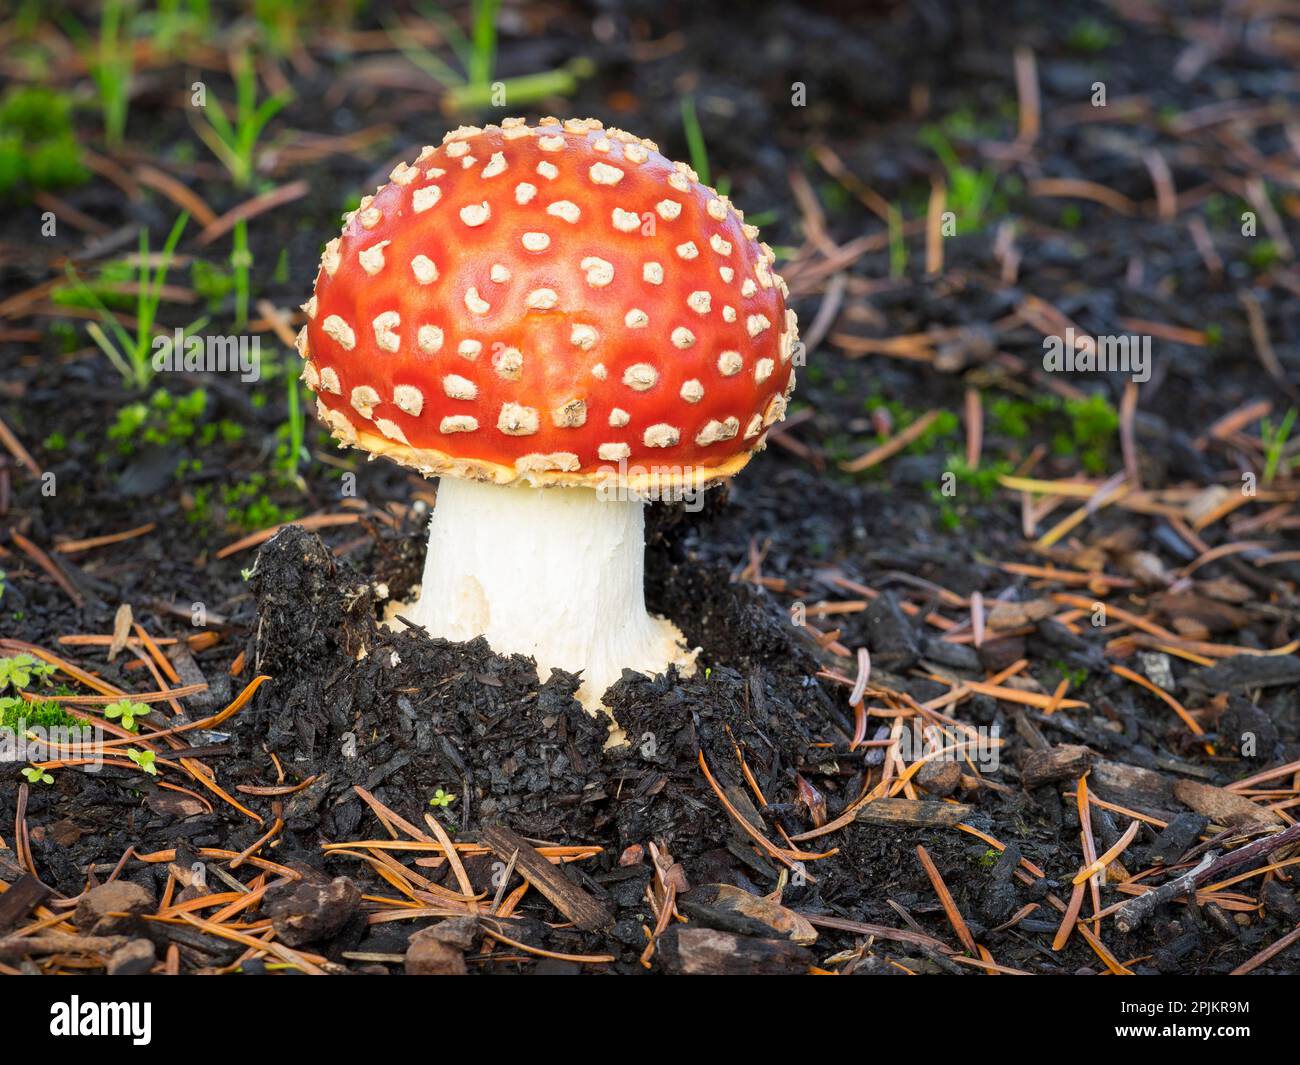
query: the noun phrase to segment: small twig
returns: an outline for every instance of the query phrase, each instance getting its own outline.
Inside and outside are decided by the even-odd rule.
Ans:
[[[20,958],[36,954],[64,954],[109,953],[125,943],[127,938],[120,936],[78,936],[56,934],[26,936],[12,936],[0,940],[0,958]]]
[[[155,522],[148,523],[119,533],[109,534],[73,541],[67,541],[59,543],[55,546],[55,552],[62,554],[71,554],[118,543],[152,532],[157,527]]]
[[[44,571],[53,579],[79,609],[84,605],[84,598],[62,570],[49,557],[43,550],[16,530],[11,530],[11,537],[14,543]]]
[[[1286,379],[1284,371],[1271,342],[1263,310],[1258,299],[1251,293],[1242,291],[1238,296],[1246,312],[1250,332],[1254,349],[1261,364],[1273,379],[1290,394],[1294,394],[1294,390]]]
[[[41,469],[21,442],[4,421],[0,417],[0,443],[38,480],[41,476]]]
[[[944,257],[943,216],[946,204],[947,190],[942,180],[934,179],[932,183],[927,209],[926,226],[926,273],[931,277],[943,272]]]
[[[969,952],[973,955],[978,953],[976,943],[939,871],[923,846],[917,844],[916,853],[939,899],[947,917],[958,937]]]
[[[1124,904],[1114,915],[1117,926],[1121,932],[1128,934],[1138,928],[1159,905],[1195,891],[1199,877],[1214,865],[1214,856],[1208,853],[1198,866],[1183,875]]]
[[[247,221],[266,212],[283,206],[308,194],[310,187],[306,181],[298,180],[254,197],[236,206],[205,227],[198,235],[197,244],[201,247],[208,245],[230,230],[240,221]]]
[[[1159,219],[1171,222],[1177,215],[1177,192],[1169,166],[1161,153],[1153,148],[1143,152],[1143,160],[1150,174],[1157,199],[1157,211]]]
[[[940,411],[932,409],[884,443],[854,459],[840,463],[840,468],[847,472],[860,472],[870,468],[891,457],[921,437],[939,416]]]
[[[1119,417],[1119,433],[1126,474],[1129,483],[1137,490],[1141,490],[1140,471],[1136,438],[1136,415],[1139,396],[1138,384],[1131,379],[1126,382],[1120,406]]]
[[[966,434],[966,464],[972,470],[978,468],[983,445],[983,411],[981,394],[978,388],[966,388],[964,405]]]
[[[1275,850],[1300,840],[1300,822],[1280,832],[1262,838],[1217,858],[1208,853],[1196,867],[1176,879],[1151,890],[1121,906],[1114,914],[1118,929],[1127,934],[1139,927],[1159,905],[1182,896],[1234,869],[1265,857]]]
[[[801,338],[806,352],[814,351],[824,338],[838,316],[843,303],[848,277],[847,273],[842,272],[834,274],[827,284],[825,293],[811,324]]]
[[[1032,144],[1037,138],[1041,128],[1041,106],[1036,61],[1033,51],[1025,46],[1015,49],[1014,58],[1015,79],[1019,104],[1018,133],[1017,140],[1024,145]]]

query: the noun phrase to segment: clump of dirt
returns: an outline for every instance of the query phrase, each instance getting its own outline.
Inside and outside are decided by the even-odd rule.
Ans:
[[[810,757],[809,748],[834,728],[832,701],[813,677],[817,664],[781,627],[781,615],[749,586],[731,582],[722,570],[652,559],[659,576],[652,607],[669,611],[704,652],[695,677],[626,675],[607,695],[616,720],[632,742],[607,751],[608,718],[585,712],[574,697],[580,678],[557,670],[542,684],[530,659],[495,654],[483,639],[457,645],[413,631],[394,632],[376,624],[372,587],[337,563],[317,536],[291,525],[262,548],[250,580],[259,618],[249,649],[249,662],[275,679],[262,689],[242,737],[251,747],[330,776],[330,788],[312,790],[322,834],[341,839],[357,829],[363,806],[345,798],[355,783],[371,790],[405,817],[418,823],[437,787],[456,794],[455,822],[462,832],[502,819],[527,836],[582,843],[613,830],[620,846],[689,827],[692,833],[726,834],[715,805],[701,802],[697,750],[716,766],[735,765],[737,744],[753,753],[750,767],[760,782],[774,788]],[[312,820],[304,802],[293,809],[300,828]]]
[[[597,844],[605,849],[583,872],[645,882],[649,867],[621,871],[615,863],[627,847],[659,839],[693,879],[770,883],[777,870],[734,841],[734,829],[699,768],[701,752],[720,786],[741,803],[738,750],[764,794],[789,795],[796,773],[834,760],[820,744],[840,728],[833,702],[814,677],[817,662],[792,638],[793,627],[750,585],[731,582],[725,570],[672,559],[671,540],[652,551],[653,608],[670,613],[704,649],[696,675],[647,678],[628,673],[606,697],[629,742],[607,749],[610,719],[586,712],[574,697],[580,678],[558,670],[540,684],[531,658],[495,654],[483,639],[457,645],[413,630],[394,632],[378,624],[372,586],[338,563],[314,534],[290,525],[262,548],[249,581],[259,613],[247,660],[273,677],[234,726],[234,737],[260,780],[273,773],[272,754],[291,772],[318,779],[284,804],[286,825],[309,860],[313,841],[365,838],[374,832],[373,816],[354,790],[358,785],[415,825],[432,811],[456,835],[472,840],[483,826],[499,822],[527,837],[562,844]],[[638,930],[645,910],[640,888],[625,897]],[[440,810],[428,805],[439,790],[456,798]],[[629,946],[644,947],[640,931]]]

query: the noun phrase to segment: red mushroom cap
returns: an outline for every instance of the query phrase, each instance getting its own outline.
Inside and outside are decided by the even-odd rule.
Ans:
[[[663,158],[652,143],[588,120],[543,119],[536,128],[508,118],[499,126],[460,128],[391,173],[391,181],[349,215],[341,236],[327,244],[299,344],[319,414],[340,442],[387,456],[427,474],[542,485],[657,484],[703,485],[737,473],[783,413],[793,382],[796,317],[786,306],[787,287],[772,270],[774,255],[726,198],[700,184],[692,168]]]

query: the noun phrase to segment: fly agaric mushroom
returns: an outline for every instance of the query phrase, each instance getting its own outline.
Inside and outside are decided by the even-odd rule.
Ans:
[[[391,172],[391,181],[363,200],[325,250],[298,344],[319,414],[338,441],[440,478],[420,598],[401,615],[432,634],[460,642],[483,634],[495,651],[534,656],[543,680],[555,667],[584,674],[580,697],[590,709],[625,668],[652,675],[672,664],[691,670],[694,658],[674,624],[646,613],[643,588],[644,494],[702,489],[738,473],[783,414],[792,388],[796,322],[770,249],[725,197],[700,184],[692,168],[663,158],[653,143],[589,120],[545,119],[534,127],[517,118],[484,128],[462,127]]]

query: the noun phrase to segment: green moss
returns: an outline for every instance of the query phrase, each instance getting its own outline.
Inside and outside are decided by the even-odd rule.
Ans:
[[[1101,393],[1095,393],[1082,400],[1067,399],[1064,404],[1069,423],[1070,441],[1086,471],[1093,474],[1103,474],[1107,468],[1109,456],[1119,423],[1118,412]]]
[[[78,727],[84,723],[65,711],[60,704],[52,701],[41,701],[31,702],[15,696],[0,698],[0,727],[16,731],[20,726],[48,728],[61,727]]]
[[[1247,261],[1255,269],[1261,271],[1269,269],[1278,262],[1280,255],[1278,248],[1272,240],[1265,239],[1254,242],[1247,254]]]
[[[281,523],[292,521],[301,515],[301,509],[282,507],[271,499],[268,493],[268,479],[264,474],[256,473],[244,481],[232,486],[226,486],[221,489],[221,501],[225,507],[226,521],[248,531],[253,531]]]
[[[72,102],[69,96],[44,87],[22,86],[10,89],[0,101],[0,196],[25,199],[33,192],[57,189],[81,184],[89,180],[90,172],[83,164],[71,121]]]
[[[962,517],[957,508],[948,499],[942,499],[939,504],[939,516],[941,528],[949,532],[955,532],[959,530],[963,523]]]
[[[1002,395],[994,397],[989,403],[987,410],[988,424],[994,434],[1020,440],[1029,437],[1034,422],[1054,408],[1051,402],[1055,397],[1046,397],[1030,401]]]
[[[1082,17],[1073,24],[1067,37],[1067,46],[1075,52],[1096,53],[1106,50],[1121,42],[1124,34],[1111,25],[1093,17]]]
[[[928,494],[938,511],[941,526],[948,531],[957,531],[964,523],[970,502],[986,502],[992,498],[999,487],[999,478],[1012,472],[1012,464],[1005,460],[984,461],[977,467],[969,466],[963,455],[953,454],[948,457],[944,475],[952,475],[951,488],[956,490],[945,493],[943,481],[930,485]]]
[[[1083,444],[1097,443],[1112,436],[1118,427],[1118,413],[1102,393],[1094,393],[1081,400],[1069,399],[1065,400],[1065,409],[1071,421],[1072,429],[1076,442]]]
[[[949,470],[956,474],[958,483],[966,485],[979,501],[986,502],[992,498],[1000,486],[1000,479],[1012,473],[1012,464],[1005,460],[986,461],[974,469],[966,463],[964,456],[952,456],[949,462]]]
[[[196,486],[188,499],[186,506],[186,521],[192,525],[207,526],[212,523],[212,505],[213,489],[211,485]]]
[[[0,101],[0,127],[20,135],[25,141],[33,143],[57,138],[71,131],[72,100],[66,95],[40,86],[21,86],[10,89]]]
[[[1103,394],[1097,393],[1080,400],[1063,400],[1051,393],[1028,400],[998,395],[989,402],[987,411],[990,434],[1020,440],[1028,439],[1044,427],[1056,426],[1051,441],[1053,451],[1060,456],[1077,455],[1086,472],[1098,474],[1106,470],[1118,426],[1118,413]]]
[[[225,270],[211,262],[195,259],[191,266],[191,278],[194,289],[204,300],[209,310],[217,311],[234,290],[235,282],[233,272]]]
[[[136,402],[121,408],[107,433],[108,439],[115,443],[120,454],[129,455],[142,445],[163,446],[190,444],[200,447],[208,447],[218,442],[232,444],[241,441],[246,433],[243,426],[227,419],[207,420],[208,399],[205,389],[199,388],[177,398],[164,389],[157,389],[147,402]]]
[[[191,525],[210,526],[223,525],[245,531],[255,531],[295,520],[302,515],[302,508],[279,505],[270,495],[280,478],[272,479],[261,473],[254,473],[245,480],[232,485],[217,486],[206,484],[195,486],[186,499],[186,519]]]
[[[1071,669],[1063,660],[1055,659],[1050,662],[1051,668],[1055,670],[1058,675],[1057,684],[1061,678],[1067,680],[1071,690],[1077,689],[1085,683],[1089,674],[1086,668],[1079,668]]]
[[[198,423],[206,411],[207,401],[206,390],[199,388],[180,398],[175,398],[164,389],[157,389],[146,403],[142,402],[131,404],[121,409],[115,422],[108,431],[109,439],[119,442],[119,451],[126,444],[128,451],[138,443],[161,445],[183,442],[193,437]]]

